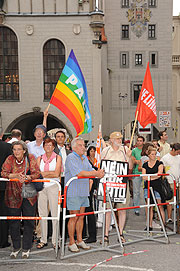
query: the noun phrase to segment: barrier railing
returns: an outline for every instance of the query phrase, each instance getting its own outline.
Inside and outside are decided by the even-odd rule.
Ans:
[[[53,183],[57,185],[58,187],[58,200],[57,205],[58,203],[57,216],[55,217],[45,217],[21,216],[0,216],[0,220],[57,220],[56,235],[56,246],[55,250],[56,258],[57,260],[58,252],[58,242],[59,230],[60,212],[60,206],[62,201],[61,194],[61,187],[60,183],[54,180],[42,179],[35,179],[37,180],[32,180],[32,182],[38,182],[49,183]],[[11,182],[17,182],[20,180],[16,179],[10,179],[0,178],[0,181]]]
[[[159,234],[159,235],[154,238],[165,237],[166,239],[166,243],[169,243],[168,237],[162,221],[161,215],[159,211],[159,206],[170,205],[174,205],[174,232],[171,234],[175,234],[176,206],[176,182],[174,179],[174,201],[172,202],[161,203],[157,204],[154,195],[152,188],[150,191],[150,176],[167,176],[170,174],[137,174],[135,175],[132,174],[128,175],[110,175],[104,178],[103,188],[104,192],[103,203],[103,210],[84,213],[80,213],[76,214],[66,215],[66,208],[67,194],[68,188],[71,183],[72,182],[77,179],[86,179],[84,178],[90,179],[95,177],[73,177],[66,183],[64,191],[63,217],[62,243],[61,252],[61,259],[69,258],[74,256],[78,254],[79,255],[102,250],[116,252],[124,252],[124,245],[121,241],[118,233],[119,244],[112,245],[107,247],[104,243],[105,223],[105,214],[108,212],[112,212],[123,210],[127,210],[141,208],[148,208],[147,217],[147,237],[136,240],[128,243],[128,244],[136,242],[140,242],[146,240],[152,240],[156,241],[150,234],[149,229],[149,223],[150,207],[156,206],[162,227],[163,231],[163,236]],[[102,243],[101,247],[97,247],[93,249],[87,251],[79,252],[74,254],[72,253],[69,255],[65,255],[65,222],[67,218],[77,217],[86,215],[97,214],[101,213],[103,214],[102,237]],[[111,178],[113,177],[148,177],[148,194],[147,203],[139,206],[135,206],[120,208],[112,208],[111,201],[109,200],[110,205],[111,209],[106,209],[106,186],[107,178]],[[154,204],[150,204],[150,192],[152,195],[154,200]],[[120,245],[121,251],[112,249],[112,248]],[[115,219],[116,229],[118,228],[117,223]],[[161,242],[165,243],[159,240],[157,241]],[[109,198],[109,193],[107,197]],[[170,235],[170,233],[167,234]]]

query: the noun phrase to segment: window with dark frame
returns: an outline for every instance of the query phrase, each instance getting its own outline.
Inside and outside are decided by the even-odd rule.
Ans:
[[[134,104],[138,102],[139,95],[142,87],[142,83],[134,83],[133,86],[133,98],[132,103]]]
[[[156,37],[156,25],[152,24],[154,25],[148,25],[148,38],[151,39],[155,39]]]
[[[13,101],[19,101],[19,78],[18,59],[18,42],[16,34],[9,28],[4,26],[0,26],[0,100]]]
[[[129,8],[129,0],[122,0],[122,8]]]
[[[153,67],[158,67],[158,52],[156,51],[152,51],[154,52],[149,52],[149,58],[150,66]]]
[[[58,81],[60,74],[61,74],[65,64],[65,49],[64,44],[60,41],[56,39],[51,39],[46,42],[43,48],[43,58],[44,78],[44,100],[50,100],[51,97]]]
[[[151,56],[151,65],[156,65],[156,54],[152,53]]]
[[[135,65],[137,66],[138,65],[142,65],[142,54],[135,54]]]
[[[129,39],[129,25],[122,25],[122,39]]]
[[[126,66],[127,64],[127,54],[123,53],[122,56],[122,66]]]
[[[156,7],[156,0],[148,0],[148,6],[151,7]]]
[[[129,66],[129,52],[127,51],[123,51],[121,52],[120,53],[120,68],[128,68]]]

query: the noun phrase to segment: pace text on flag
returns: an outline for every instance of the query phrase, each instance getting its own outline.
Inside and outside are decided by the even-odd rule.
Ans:
[[[92,130],[91,117],[88,102],[88,97],[86,85],[84,77],[74,53],[72,49],[62,72],[50,101],[50,105],[51,103],[64,113],[71,122],[75,128],[78,135],[88,133]]]

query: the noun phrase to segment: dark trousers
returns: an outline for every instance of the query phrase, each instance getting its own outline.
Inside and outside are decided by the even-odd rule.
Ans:
[[[9,215],[12,216],[21,216],[35,216],[36,207],[36,203],[32,206],[29,201],[30,200],[24,199],[23,200],[22,204],[20,208],[8,208],[9,210]],[[24,220],[24,226],[22,246],[23,250],[27,250],[31,249],[32,245],[32,241],[34,226],[34,220]],[[13,247],[14,249],[18,249],[21,248],[21,243],[20,224],[20,220],[10,220],[10,230],[11,238],[13,243]]]
[[[96,239],[96,219],[94,214],[90,215],[87,215],[88,227],[89,238]],[[90,195],[89,200],[90,206],[85,208],[85,212],[90,212],[94,211],[93,206],[92,199],[92,195]],[[87,226],[85,225],[84,225],[85,227]],[[85,234],[85,231],[84,232]]]
[[[7,220],[0,220],[0,247],[4,247],[7,246],[8,242],[8,232],[9,224]],[[0,216],[7,216],[8,214],[8,209],[5,204],[4,199],[5,191],[0,191]]]
[[[61,205],[62,212],[61,210],[60,215],[60,234],[62,238],[62,233],[63,217],[63,208],[64,200],[63,198]],[[66,219],[65,224],[65,239],[69,238],[68,237],[68,227],[67,229],[68,221],[70,219]],[[61,195],[64,195],[64,177],[61,177]],[[69,212],[66,208],[66,215],[69,215]]]

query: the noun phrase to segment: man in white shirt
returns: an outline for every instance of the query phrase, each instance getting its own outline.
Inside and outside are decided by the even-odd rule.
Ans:
[[[159,150],[160,154],[161,159],[164,155],[165,155],[170,152],[170,145],[168,142],[167,144],[168,136],[165,130],[160,132],[159,133],[159,140],[158,142],[160,146]]]
[[[46,135],[46,127],[44,125],[40,124],[41,125],[37,125],[33,131],[34,131],[34,136],[36,139],[37,140],[27,143],[28,151],[29,153],[34,155],[37,160],[37,157],[43,155],[45,152],[43,146],[43,140]]]
[[[22,136],[22,132],[18,129],[13,129],[11,132],[11,136],[12,138],[7,142],[10,144],[14,143],[13,142],[21,140]]]
[[[122,136],[121,132],[114,132],[110,134],[110,139],[111,145],[108,147],[104,148],[101,154],[101,159],[107,160],[111,160],[124,162],[128,162],[130,166],[130,168],[132,168],[131,157],[131,152],[127,147],[122,145]],[[125,240],[123,234],[123,230],[125,225],[126,219],[126,210],[122,210],[118,211],[118,221],[119,229],[121,240],[124,244]],[[109,230],[111,219],[111,213],[109,212],[107,213],[106,214],[106,218],[105,235],[104,240],[107,244],[109,241]],[[129,205],[130,200],[129,187],[127,187],[127,191],[126,202],[125,204],[121,203],[116,203],[116,208],[121,208],[128,207]],[[107,208],[110,208],[109,203],[107,203]]]
[[[163,163],[165,168],[165,172],[169,174],[171,174],[171,176],[167,176],[168,181],[170,184],[173,191],[174,191],[174,187],[173,182],[175,179],[177,183],[179,181],[180,173],[180,144],[178,143],[174,143],[172,146],[172,147],[171,151],[162,157],[161,160]],[[172,205],[167,205],[167,209],[168,219],[166,223],[172,223]],[[174,200],[173,198],[168,202],[172,202]]]
[[[57,143],[57,147],[55,151],[62,157],[63,170],[61,174],[61,177],[64,177],[65,169],[65,165],[66,159],[68,154],[72,152],[68,150],[67,150],[65,146],[66,135],[65,131],[60,129],[61,130],[58,130],[55,134],[55,139]]]

